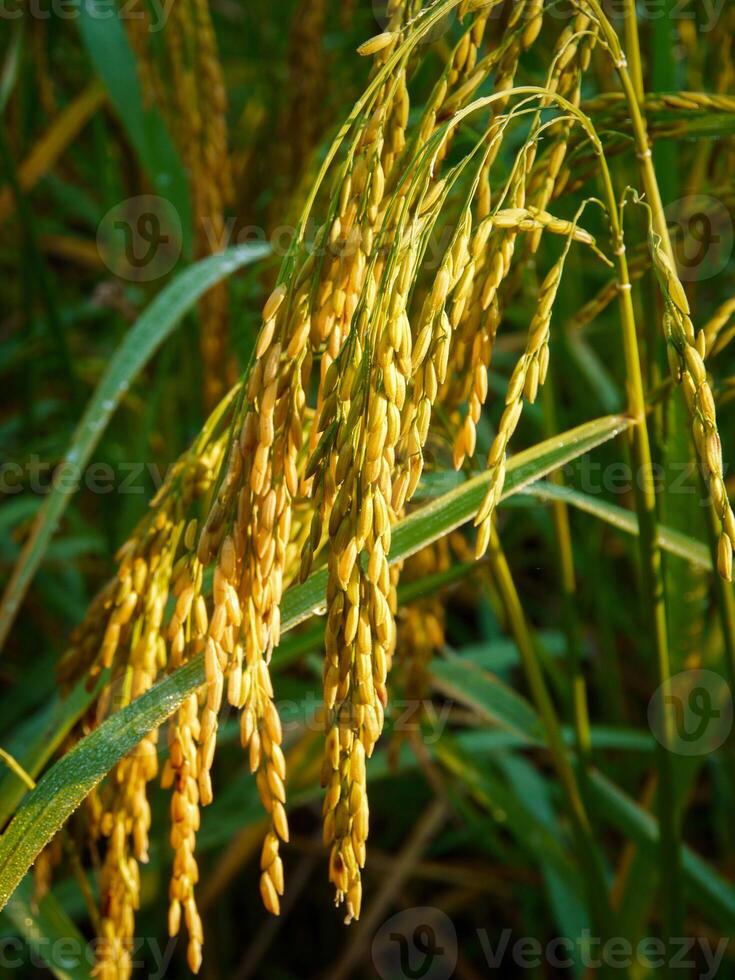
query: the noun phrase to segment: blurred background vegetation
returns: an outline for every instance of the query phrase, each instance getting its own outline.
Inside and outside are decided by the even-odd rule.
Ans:
[[[6,3],[0,16],[0,369],[2,373],[0,565],[7,581],[81,415],[114,353],[150,302],[189,265],[228,244],[267,242],[270,254],[232,274],[190,308],[129,384],[93,452],[99,471],[73,496],[17,614],[0,662],[0,746],[36,778],[52,762],[81,711],[61,693],[56,668],[95,593],[116,572],[115,553],[145,512],[167,469],[193,441],[214,404],[247,365],[283,252],[330,140],[370,78],[371,62],[354,51],[386,25],[380,4],[325,0],[174,0],[166,8],[134,2],[72,6],[41,0],[34,9]],[[593,926],[584,876],[524,661],[538,663],[553,700],[603,861],[614,915],[609,933],[633,944],[665,934],[656,801],[660,760],[647,709],[658,679],[638,582],[632,487],[610,469],[623,458],[620,439],[565,467],[564,478],[579,498],[561,505],[556,482],[513,496],[499,512],[503,556],[473,564],[470,535],[460,530],[407,563],[387,729],[369,769],[371,824],[363,919],[346,929],[332,905],[320,834],[319,734],[303,726],[320,690],[322,634],[312,622],[287,637],[274,659],[289,755],[291,843],[285,850],[287,889],[280,918],[269,918],[258,898],[258,858],[263,818],[231,716],[222,720],[213,805],[204,812],[198,847],[206,977],[445,976],[446,956],[431,954],[429,972],[402,973],[385,921],[403,911],[394,929],[421,950],[422,935],[458,951],[454,976],[488,976],[487,955],[513,933],[499,976],[588,976],[578,946],[571,967],[548,960],[525,968],[509,948],[519,938],[581,937]],[[639,248],[640,290],[636,295],[657,461],[680,467],[685,495],[663,495],[660,517],[672,531],[665,566],[673,672],[712,670],[706,685],[722,723],[701,753],[675,756],[674,810],[683,841],[679,933],[697,942],[673,976],[709,976],[705,953],[735,928],[734,753],[727,725],[732,641],[717,610],[733,606],[712,575],[706,516],[689,448],[656,341],[661,305]],[[723,309],[735,282],[733,255],[734,10],[667,2],[663,17],[640,15],[639,37],[662,192],[686,284],[699,327]],[[554,315],[551,384],[524,416],[517,445],[531,446],[589,418],[626,410],[615,305],[584,314],[610,276],[578,249],[571,252]],[[85,976],[90,966],[65,966],[56,939],[94,936],[96,864],[72,819],[0,914],[0,975]],[[151,861],[143,867],[136,934],[166,945],[169,795],[152,789]],[[506,312],[490,376],[490,393],[503,393],[534,307],[533,272]],[[455,17],[427,45],[409,83],[418,108],[461,30]],[[716,353],[717,398],[726,463],[733,440],[731,327],[724,326]],[[625,112],[610,111],[600,132],[619,165],[619,191],[637,172]],[[429,448],[424,498],[452,487],[451,445],[438,438]],[[525,81],[543,83],[558,30],[553,18],[523,65]],[[655,105],[655,93],[690,90],[720,95],[721,105],[680,110]],[[617,89],[609,62],[596,55],[582,91],[583,102]],[[22,778],[8,770],[0,779],[0,809],[6,822],[25,792]],[[477,443],[487,450],[502,406],[490,396]],[[596,190],[593,168],[580,152],[576,203]],[[658,976],[663,969],[642,957],[613,975]],[[167,976],[187,975],[184,942],[173,946]],[[509,3],[488,26],[489,47],[503,35]],[[637,242],[645,241],[645,214],[625,213]],[[580,746],[579,703],[583,688],[591,723]],[[146,940],[141,975],[156,975],[157,957]],[[716,976],[732,976],[735,949],[727,947]],[[151,245],[156,261],[136,264]]]

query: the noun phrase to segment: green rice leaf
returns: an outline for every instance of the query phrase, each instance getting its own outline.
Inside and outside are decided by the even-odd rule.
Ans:
[[[201,654],[107,720],[54,765],[27,796],[0,840],[0,908],[4,905],[40,851],[105,774],[150,731],[162,724],[188,696],[205,682],[203,660]],[[534,481],[617,435],[632,424],[632,420],[622,416],[609,416],[590,422],[549,439],[513,457],[508,464],[504,498],[518,492]],[[483,497],[490,474],[483,474],[422,508],[398,524],[394,531],[391,561],[399,561],[472,518]],[[285,633],[323,607],[326,585],[326,570],[322,569],[313,573],[305,583],[289,590],[284,597],[282,612],[282,629]]]
[[[184,167],[159,114],[155,108],[144,107],[135,58],[116,7],[101,0],[86,0],[79,5],[77,21],[82,38],[93,65],[107,88],[111,101],[142,164],[152,182],[157,193],[166,198],[175,208],[181,221],[184,241],[184,253],[189,255],[192,234],[190,197],[188,183]]]
[[[450,660],[438,660],[433,663],[430,671],[435,685],[443,694],[472,708],[487,722],[499,725],[506,730],[519,736],[527,744],[541,744],[545,739],[535,710],[530,703],[495,675],[459,657],[454,657]]]
[[[565,486],[558,486],[545,481],[541,481],[526,490],[529,494],[538,499],[546,501],[560,500],[609,524],[617,529],[634,536],[638,535],[638,519],[636,514],[603,500]],[[710,550],[705,544],[685,534],[660,524],[657,526],[659,546],[664,550],[685,560],[702,569],[712,571],[712,562]]]
[[[716,870],[685,845],[682,850],[682,868],[687,889],[699,912],[708,916],[730,934],[735,930],[735,888],[718,874]],[[657,848],[659,839],[658,821],[600,772],[592,771],[590,778],[590,786],[602,817],[625,834],[642,848]]]

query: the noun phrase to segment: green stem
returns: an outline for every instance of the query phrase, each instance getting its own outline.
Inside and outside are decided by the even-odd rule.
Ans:
[[[587,883],[589,906],[594,923],[603,935],[608,932],[612,916],[605,870],[562,734],[562,730],[543,673],[537,653],[508,564],[495,529],[493,528],[488,553],[491,571],[505,608],[509,626],[518,647],[523,667],[534,702],[545,729],[552,761],[563,790],[569,812],[577,834],[582,867]]]
[[[662,689],[664,742],[659,751],[660,786],[659,791],[659,815],[661,831],[660,867],[664,892],[668,936],[678,936],[681,931],[677,924],[680,917],[680,845],[676,806],[673,757],[670,747],[674,743],[675,725],[672,700],[666,696],[671,683],[671,667],[668,643],[662,559],[657,542],[657,521],[655,489],[639,348],[622,233],[615,213],[611,223],[619,261],[620,300],[629,412],[640,422],[632,431],[632,448],[636,474],[635,493],[640,532],[639,541],[645,607],[650,618],[650,636],[656,659],[659,685]]]
[[[568,665],[572,696],[573,724],[578,755],[577,769],[582,793],[586,799],[586,784],[591,748],[586,686],[582,670],[582,662],[579,638],[579,628],[576,606],[577,587],[568,506],[561,500],[554,500],[551,505],[552,520],[554,526],[556,550],[562,588],[564,629],[567,643]],[[545,434],[550,437],[557,429],[556,409],[551,373],[542,391],[544,424]],[[561,471],[555,471],[549,479],[558,486],[564,486],[565,482]]]
[[[561,96],[533,86],[518,86],[503,95],[538,96],[551,99],[579,121],[594,148],[599,164],[605,204],[609,219],[611,240],[616,261],[628,410],[635,423],[632,429],[632,451],[636,475],[635,495],[639,524],[639,542],[645,609],[650,621],[650,638],[657,662],[659,682],[664,702],[663,741],[660,757],[661,872],[666,902],[666,918],[671,937],[681,934],[676,927],[680,907],[680,845],[678,828],[673,803],[675,799],[672,754],[664,746],[672,746],[675,722],[672,700],[666,697],[671,681],[662,563],[657,537],[657,520],[654,475],[650,443],[646,420],[646,406],[641,362],[626,252],[618,203],[603,146],[591,121],[579,108]],[[597,0],[584,0],[584,4],[595,12],[627,93],[637,145],[646,147],[639,155],[650,191],[649,202],[656,222],[662,224],[662,241],[670,246],[645,127],[617,35],[602,11]],[[492,103],[496,95],[479,99],[456,114],[455,123],[479,108]]]
[[[637,19],[636,0],[624,0],[624,9],[623,13],[625,29],[625,47],[629,57],[631,71],[637,99],[642,102],[645,93],[643,72]]]
[[[611,54],[629,108],[631,127],[643,183],[648,203],[651,209],[654,228],[662,240],[662,246],[670,258],[674,259],[668,228],[666,221],[658,182],[653,164],[652,152],[646,124],[633,80],[628,70],[628,61],[615,31],[602,9],[598,0],[581,0],[581,5],[589,7],[600,25],[603,35]],[[637,22],[628,18],[627,22],[633,25]]]
[[[659,184],[651,152],[646,123],[623,57],[617,63],[618,72],[628,103],[641,175],[646,196],[651,207],[654,230],[661,238],[662,246],[675,268],[677,264],[671,243],[662,203]],[[730,670],[735,678],[735,603],[731,587],[715,574],[718,605]],[[667,885],[666,890],[667,908],[679,902],[678,908],[670,908],[669,916],[674,936],[680,931],[681,917],[681,896],[678,887],[670,891]],[[708,509],[708,529],[711,543],[715,549],[719,532],[718,519],[711,504]],[[596,0],[586,0],[597,12],[611,48],[615,52],[612,29],[602,13]],[[664,797],[670,789],[661,783],[661,809],[668,808]],[[662,818],[661,845],[665,848],[666,825]],[[676,857],[680,848],[679,834],[677,826],[674,840],[677,847]],[[670,19],[666,17],[662,19],[661,31],[670,26]],[[668,57],[667,50],[661,55],[663,45],[659,44],[658,50],[659,56]],[[677,821],[672,808],[668,823]],[[670,157],[662,161],[668,165]]]
[[[633,431],[633,452],[636,469],[636,501],[640,530],[639,538],[644,594],[651,613],[651,639],[655,650],[663,707],[663,742],[658,753],[659,773],[660,867],[663,895],[665,928],[669,938],[680,935],[682,917],[680,828],[677,813],[674,770],[672,749],[675,727],[672,699],[667,696],[671,681],[671,668],[668,644],[664,584],[661,556],[656,539],[656,504],[649,436],[645,418],[645,400],[636,327],[622,231],[616,209],[611,209],[611,229],[618,257],[621,309],[630,413],[641,421]],[[662,242],[662,247],[674,261],[645,121],[625,56],[616,33],[597,0],[583,0],[594,12],[612,56],[627,101],[642,181],[651,210],[654,228]],[[603,180],[609,181],[609,172],[602,157]]]

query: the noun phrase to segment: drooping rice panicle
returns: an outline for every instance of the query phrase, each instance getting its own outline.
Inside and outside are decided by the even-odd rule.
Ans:
[[[479,558],[486,552],[490,539],[494,511],[502,493],[504,483],[508,444],[519,422],[524,400],[530,403],[535,402],[539,386],[544,384],[548,370],[549,352],[549,330],[553,306],[555,302],[572,237],[569,236],[564,251],[548,273],[540,287],[537,307],[529,326],[526,347],[512,374],[505,397],[505,407],[498,426],[498,430],[488,455],[487,465],[491,473],[491,480],[483,502],[475,518],[478,534],[475,554]]]
[[[704,362],[706,351],[706,336],[703,330],[696,331],[692,323],[688,298],[676,271],[665,253],[655,232],[650,233],[650,247],[654,266],[665,300],[664,328],[672,376],[682,387],[690,416],[694,443],[720,525],[717,564],[720,575],[729,582],[732,578],[732,557],[735,544],[735,518],[729,500],[724,480],[721,442],[717,424],[716,409]]]
[[[217,732],[223,699],[239,712],[240,736],[267,820],[260,852],[259,889],[266,910],[279,915],[285,884],[281,845],[289,840],[283,737],[271,662],[279,646],[284,589],[324,566],[327,582],[323,674],[323,837],[329,853],[328,872],[347,922],[360,917],[369,822],[367,763],[383,730],[394,654],[404,664],[406,691],[420,701],[426,693],[428,660],[444,643],[445,608],[432,596],[398,611],[397,586],[402,569],[392,552],[393,527],[409,510],[436,444],[458,468],[470,467],[487,433],[498,330],[504,353],[517,356],[488,458],[489,488],[476,517],[478,557],[490,544],[510,446],[525,402],[534,402],[548,371],[550,324],[568,251],[574,242],[610,265],[593,236],[569,216],[572,190],[606,170],[606,157],[631,148],[625,100],[609,92],[582,102],[594,51],[610,47],[590,0],[577,0],[572,17],[558,28],[547,0],[436,0],[430,4],[390,0],[381,31],[358,46],[355,62],[370,77],[366,89],[331,143],[321,144],[320,94],[328,81],[329,7],[320,0],[298,3],[286,78],[306,73],[304,89],[284,95],[280,127],[294,137],[286,152],[269,154],[293,205],[319,165],[290,247],[264,307],[250,365],[227,421],[186,455],[120,553],[118,573],[94,601],[61,669],[65,682],[112,672],[97,705],[97,721],[147,690],[165,672],[202,656],[207,684],[183,702],[170,721],[162,784],[171,790],[169,839],[174,855],[169,892],[169,933],[188,933],[187,963],[195,973],[202,963],[203,928],[196,900],[198,829],[214,793]],[[208,243],[198,240],[198,255],[222,238],[230,185],[223,78],[206,0],[181,0],[161,45],[173,86],[138,28],[131,29],[148,98],[163,108],[188,169],[196,215],[209,214]],[[597,318],[654,264],[664,289],[666,334],[673,374],[685,391],[694,438],[720,522],[719,569],[731,577],[735,522],[727,497],[715,409],[704,361],[728,342],[733,303],[721,304],[703,330],[695,333],[686,295],[670,262],[652,238],[652,258],[635,249],[626,257],[611,180],[604,188],[618,275],[589,300],[567,324],[575,330]],[[155,731],[115,769],[88,805],[90,835],[102,852],[99,975],[129,976],[128,943],[134,932],[150,818],[147,788],[156,773]],[[731,96],[684,91],[649,95],[640,104],[653,115],[652,139],[668,134],[700,114],[732,112]],[[208,400],[228,381],[225,289],[202,300]],[[517,330],[542,238],[560,256],[542,281],[527,330]],[[703,156],[725,209],[734,210],[725,151]],[[444,541],[410,559],[409,573],[425,575],[449,563]],[[637,420],[670,386],[660,386],[630,410]],[[261,210],[279,221],[287,207],[276,192]],[[628,348],[634,314],[621,303]],[[603,149],[596,132],[611,127]]]

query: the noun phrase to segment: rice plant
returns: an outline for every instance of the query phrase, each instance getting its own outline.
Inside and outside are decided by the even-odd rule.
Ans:
[[[3,969],[111,978],[139,975],[330,976],[565,976],[732,976],[733,854],[735,619],[732,584],[735,519],[731,505],[733,282],[733,9],[665,0],[655,14],[630,0],[413,0],[166,5],[87,1],[68,16],[24,8],[9,12],[0,84],[5,313],[4,591],[0,605],[4,668],[0,730],[0,953]]]

